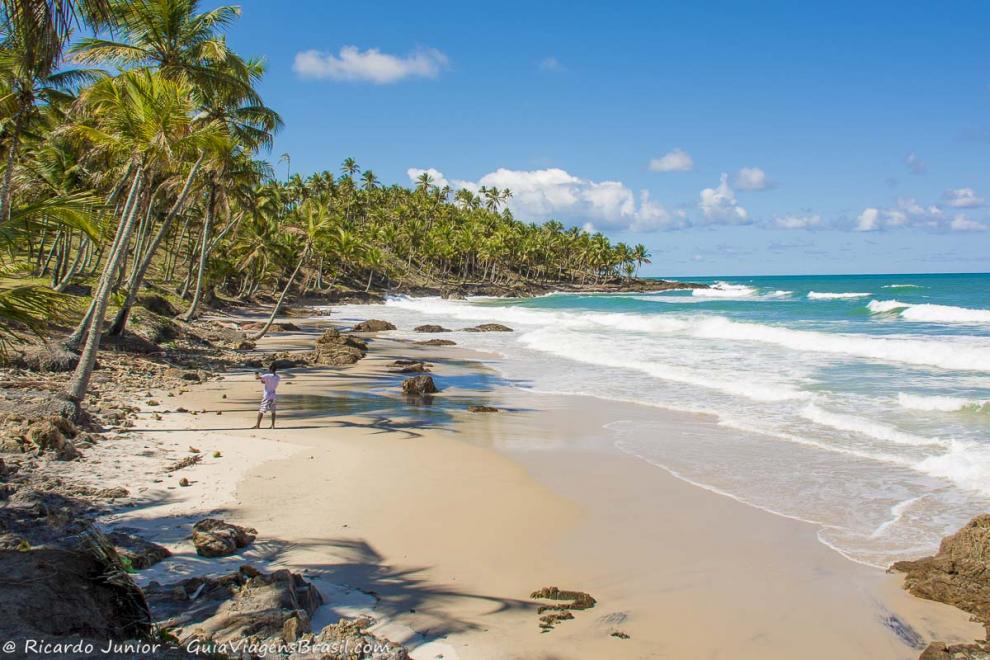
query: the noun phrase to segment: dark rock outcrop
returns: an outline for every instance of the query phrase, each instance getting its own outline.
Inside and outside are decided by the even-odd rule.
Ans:
[[[367,352],[367,344],[361,339],[340,333],[336,328],[328,328],[316,342],[312,357],[313,362],[318,365],[341,366],[353,364],[363,358]]]
[[[974,518],[957,532],[943,539],[937,553],[932,556],[912,561],[900,561],[893,564],[890,570],[905,574],[904,588],[914,595],[923,598],[949,604],[973,615],[974,619],[982,623],[990,634],[990,514],[983,514]],[[921,658],[986,658],[990,655],[981,655],[987,647],[988,642],[981,642],[975,645],[961,645],[957,653],[939,641],[929,646]]]
[[[254,541],[257,535],[257,530],[227,523],[219,519],[207,518],[196,523],[193,527],[192,540],[197,552],[200,556],[211,557],[227,556],[246,546]]]
[[[433,394],[439,391],[432,377],[428,375],[419,375],[405,380],[402,384],[402,389],[405,394],[409,396],[416,396],[421,397],[425,395]]]
[[[376,332],[393,330],[397,329],[395,325],[389,322],[382,320],[373,319],[363,321],[355,325],[352,329],[353,332]]]
[[[451,346],[456,345],[456,342],[452,340],[435,338],[435,339],[424,340],[415,342],[415,343],[420,345],[435,346]]]
[[[451,330],[438,325],[432,324],[424,324],[414,328],[414,331],[422,333],[432,333],[451,332]]]
[[[468,405],[468,411],[474,413],[495,413],[499,412],[499,409],[494,407],[481,405]]]
[[[120,531],[109,533],[108,537],[120,557],[127,562],[135,569],[141,570],[149,567],[171,556],[171,552],[166,548],[135,535]]]
[[[485,323],[474,327],[464,328],[464,331],[471,332],[513,332],[513,329],[504,325],[496,323]]]
[[[919,597],[949,604],[972,614],[990,630],[990,514],[983,514],[976,517],[956,533],[943,539],[937,552],[934,556],[912,561],[900,561],[893,564],[890,570],[906,573],[904,586],[911,593]]]

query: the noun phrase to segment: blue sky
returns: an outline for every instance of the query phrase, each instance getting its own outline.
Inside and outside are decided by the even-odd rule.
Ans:
[[[986,3],[846,2],[660,3],[650,2],[350,3],[298,0],[291,3],[249,0],[229,37],[239,52],[266,57],[270,68],[262,92],[286,121],[271,157],[289,152],[295,173],[337,168],[348,155],[387,182],[409,183],[410,169],[429,169],[453,186],[495,185],[512,188],[516,217],[537,221],[553,216],[569,224],[590,225],[614,238],[646,244],[654,254],[653,275],[990,271],[990,45],[985,34],[990,8]]]

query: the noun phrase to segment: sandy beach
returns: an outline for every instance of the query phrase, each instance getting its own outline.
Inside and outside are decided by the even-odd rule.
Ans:
[[[102,487],[124,484],[135,498],[102,520],[111,529],[131,528],[171,549],[175,556],[135,576],[140,584],[232,570],[246,561],[266,568],[289,568],[315,581],[328,603],[314,615],[314,630],[341,617],[366,614],[376,619],[375,634],[408,647],[413,658],[593,658],[597,657],[912,658],[931,640],[966,641],[980,637],[983,628],[958,609],[912,597],[900,588],[900,577],[850,561],[817,541],[812,525],[770,514],[698,487],[616,449],[600,432],[605,424],[649,416],[671,434],[727,432],[705,417],[583,397],[540,394],[516,389],[479,361],[494,358],[455,347],[423,346],[371,334],[369,356],[351,368],[287,369],[280,388],[278,429],[251,430],[260,390],[251,369],[235,370],[183,393],[151,392],[159,406],[145,405],[134,428],[92,448],[82,462],[50,466]],[[207,514],[258,529],[258,540],[238,555],[219,559],[198,558],[188,537],[191,523]],[[534,591],[547,585],[590,593],[598,603],[545,633],[540,631]],[[407,402],[398,390],[403,376],[387,369],[398,358],[427,360],[442,391],[427,405]],[[300,332],[269,335],[257,348],[263,352],[308,348],[326,322],[312,321]],[[192,484],[179,487],[179,473],[164,474],[161,468],[189,455],[192,447],[205,459],[180,473]],[[494,405],[499,413],[467,413],[467,405]]]

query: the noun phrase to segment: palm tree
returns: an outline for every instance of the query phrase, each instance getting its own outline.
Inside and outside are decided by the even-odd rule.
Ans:
[[[286,162],[286,180],[287,182],[290,176],[291,166],[291,159],[290,154],[286,152],[286,153],[281,154],[280,159],[279,157],[279,162]]]
[[[302,246],[292,245],[293,250],[301,254],[295,266],[279,296],[265,325],[255,334],[249,338],[253,341],[260,339],[268,332],[279,312],[287,294],[301,268],[308,262],[312,255],[314,245],[323,240],[325,233],[331,225],[331,220],[326,206],[313,201],[305,203],[295,210],[293,219],[293,225],[284,230],[285,235],[293,239],[301,240]]]
[[[68,134],[92,145],[95,154],[105,153],[115,155],[127,163],[124,179],[130,181],[129,191],[120,216],[113,244],[87,315],[73,336],[86,337],[78,365],[67,388],[67,393],[74,401],[80,401],[86,392],[95,362],[111,291],[111,282],[127,249],[137,216],[144,187],[156,171],[166,165],[171,155],[199,145],[200,136],[192,129],[191,95],[189,85],[166,79],[153,71],[141,70],[121,73],[117,78],[101,80],[85,91],[80,99],[81,108],[85,113],[81,122],[67,127]]]
[[[112,18],[122,39],[118,41],[95,37],[81,38],[70,50],[78,61],[100,64],[113,64],[121,68],[156,67],[164,78],[189,82],[197,94],[220,89],[234,91],[257,98],[251,84],[251,64],[229,49],[221,32],[239,16],[241,10],[235,6],[222,6],[200,13],[198,0],[108,0]]]
[[[342,162],[341,171],[346,178],[351,178],[360,171],[359,167],[355,159],[348,157]]]

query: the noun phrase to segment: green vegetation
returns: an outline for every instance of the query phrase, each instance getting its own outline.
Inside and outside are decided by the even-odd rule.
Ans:
[[[524,287],[534,283],[596,283],[631,276],[650,258],[644,246],[612,245],[607,238],[551,222],[530,225],[514,219],[506,207],[511,191],[484,187],[476,193],[436,186],[425,174],[413,189],[381,185],[373,172],[346,158],[338,175],[327,171],[277,182],[272,164],[262,159],[282,121],[256,92],[265,64],[230,51],[223,34],[240,12],[233,6],[203,12],[195,0],[2,0],[0,73],[0,351],[29,331],[42,334],[50,321],[79,320],[65,344],[82,355],[67,393],[79,400],[85,393],[102,334],[122,334],[146,279],[186,300],[181,319],[194,320],[214,291],[245,301],[271,293],[275,298],[272,320],[288,294],[327,294],[333,291],[464,286]],[[88,308],[74,314],[65,294],[79,284],[89,285]],[[76,25],[83,32],[106,36],[73,38]]]

